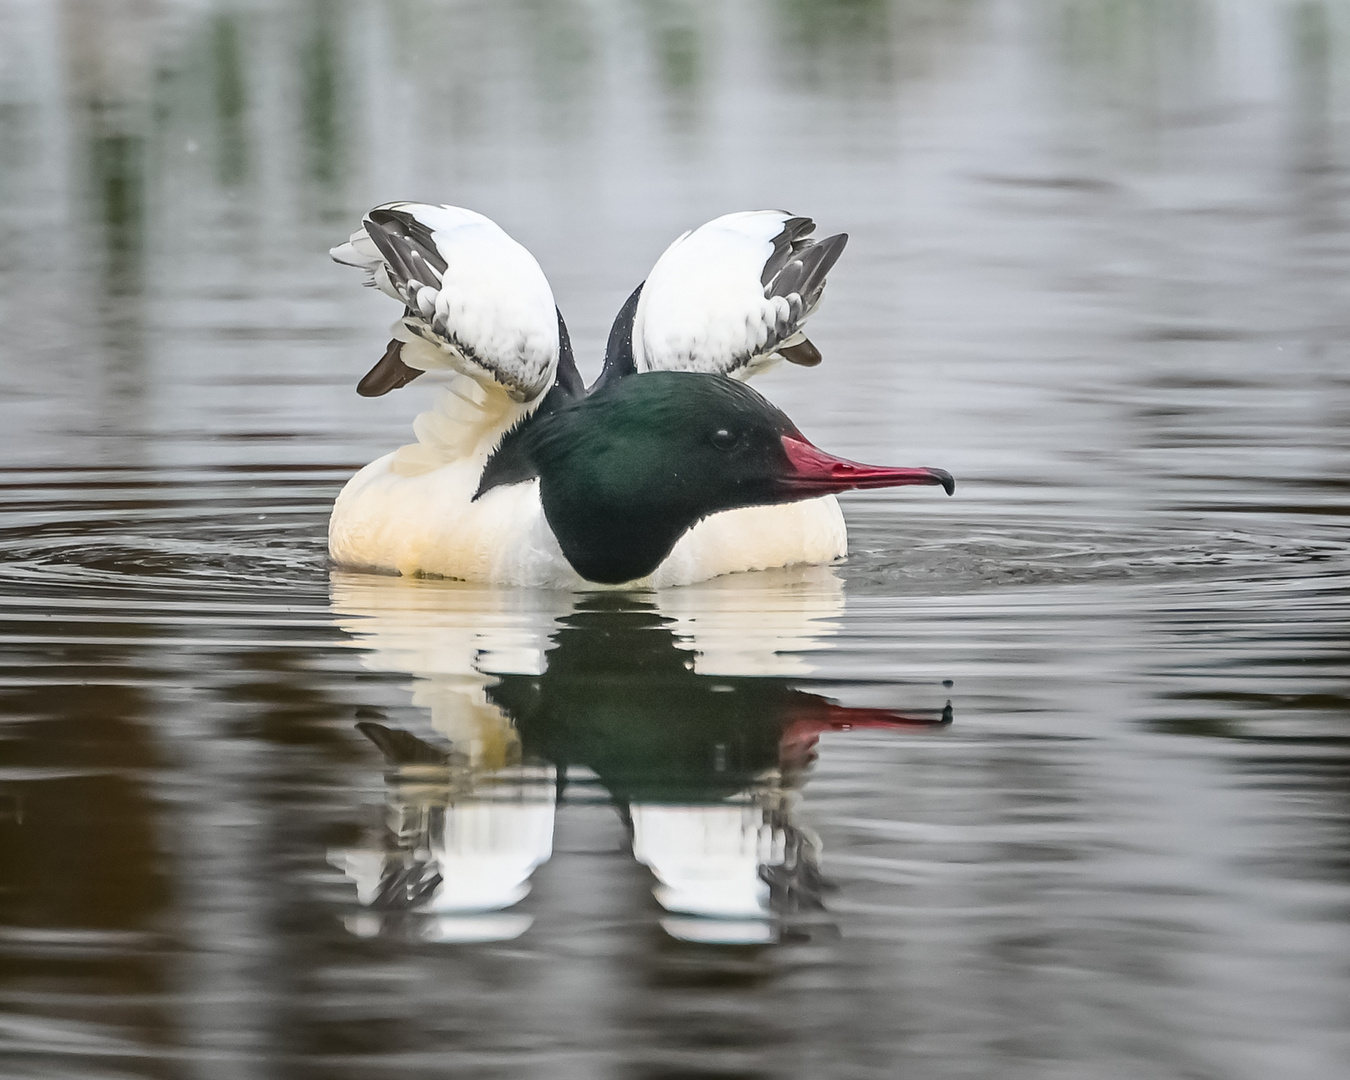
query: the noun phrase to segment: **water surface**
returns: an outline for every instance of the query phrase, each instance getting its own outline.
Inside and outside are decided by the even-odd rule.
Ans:
[[[1350,9],[1336,2],[1017,0],[681,3],[43,3],[0,1],[0,974],[0,1074],[18,1076],[1228,1077],[1339,1078],[1350,1066],[1350,769],[1347,317]],[[330,500],[355,467],[403,441],[423,388],[364,402],[353,393],[395,312],[324,257],[372,204],[399,196],[462,203],[491,214],[540,257],[591,375],[613,314],[671,237],[728,209],[779,204],[852,236],[812,330],[826,363],[772,374],[760,384],[818,444],[853,458],[950,468],[957,498],[912,491],[849,496],[852,557],[838,567],[737,576],[662,594],[565,594],[342,574],[326,565],[323,534]]]

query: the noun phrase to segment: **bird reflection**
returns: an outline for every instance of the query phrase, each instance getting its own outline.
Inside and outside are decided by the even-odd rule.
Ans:
[[[624,820],[634,858],[651,870],[666,932],[681,939],[729,943],[769,942],[824,907],[819,838],[796,819],[797,801],[822,733],[863,728],[929,728],[951,722],[951,709],[910,715],[884,709],[846,707],[797,687],[782,675],[732,675],[700,636],[717,640],[717,607],[671,615],[626,593],[589,594],[556,619],[541,664],[515,663],[516,670],[491,670],[491,660],[513,655],[472,642],[480,681],[439,668],[440,692],[417,695],[432,705],[432,725],[448,744],[368,720],[357,724],[388,763],[385,829],[377,845],[331,853],[334,863],[356,882],[361,911],[347,923],[358,934],[402,933],[453,941],[511,939],[529,928],[530,916],[507,911],[528,893],[530,874],[551,856],[554,810],[559,801],[610,801]],[[762,661],[753,661],[746,633],[734,644],[739,666],[753,670],[778,666],[783,639],[802,643],[801,624],[778,613],[779,632],[759,624]],[[357,623],[348,627],[368,638],[410,640],[386,619],[385,626]],[[826,633],[833,627],[808,603],[807,623]],[[837,594],[826,590],[827,606],[837,609]]]
[[[380,750],[388,764],[385,824],[379,846],[334,852],[330,857],[357,885],[357,898],[364,910],[346,921],[349,929],[363,937],[391,934],[460,942],[512,939],[532,925],[529,916],[502,913],[525,897],[531,873],[551,856],[555,805],[552,769],[509,760],[492,762],[435,746],[407,732],[366,720],[357,726]]]

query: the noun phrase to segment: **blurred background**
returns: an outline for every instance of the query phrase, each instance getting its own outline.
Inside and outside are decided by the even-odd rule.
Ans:
[[[1350,542],[1350,5],[1336,0],[0,0],[0,1076],[281,1076],[968,1077],[1341,1077],[1350,1069],[1350,755]],[[876,492],[847,499],[852,558],[824,575],[750,576],[612,609],[591,599],[352,579],[327,568],[323,532],[333,496],[354,468],[406,440],[425,387],[363,401],[353,385],[381,352],[396,309],[326,257],[371,206],[394,198],[455,203],[486,212],[537,255],[590,377],[617,308],[676,234],[729,210],[780,206],[851,236],[811,330],[826,362],[757,382],[821,446],[853,458],[948,467],[960,482],[954,500]],[[612,760],[614,700],[576,692],[566,673],[612,661],[607,639],[647,660],[611,672],[639,734],[692,716],[677,798],[661,761]],[[456,858],[511,856],[495,906],[525,923],[447,915],[446,867],[458,807],[497,822]],[[416,731],[444,775],[410,789],[355,722]],[[672,898],[717,873],[744,882],[745,911]],[[673,798],[695,825],[676,842],[661,822]],[[901,720],[937,718],[950,700],[955,720],[940,733]]]

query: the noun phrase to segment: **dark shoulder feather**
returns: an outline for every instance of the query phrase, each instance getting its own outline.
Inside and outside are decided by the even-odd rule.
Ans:
[[[533,437],[535,429],[542,419],[533,414],[507,431],[485,464],[478,487],[471,500],[476,501],[494,488],[528,481],[538,477],[539,471],[533,456]]]
[[[391,207],[379,207],[370,211],[366,219],[366,230],[388,265],[391,278],[401,291],[411,286],[439,286],[447,265],[437,247],[431,229],[409,212]]]
[[[818,300],[825,283],[825,277],[840,257],[848,239],[847,234],[840,233],[818,241],[805,241],[796,246],[786,255],[774,276],[764,283],[766,297],[797,295],[801,297],[804,310],[809,312]]]
[[[546,418],[585,398],[586,390],[576,364],[566,325],[559,310],[558,319],[560,350],[558,367],[554,384],[536,410],[507,431],[486,463],[473,499],[477,499],[495,487],[528,481],[539,475],[533,457],[533,445],[535,434]]]
[[[586,399],[557,395],[559,387],[555,386],[539,409],[523,419],[505,433],[485,465],[472,501],[475,501],[494,488],[528,481],[540,476],[535,454],[541,437],[555,418]]]
[[[776,275],[781,271],[796,251],[810,242],[804,239],[815,229],[815,222],[807,217],[788,217],[784,223],[782,231],[772,239],[773,251],[766,262],[761,275],[761,284],[767,288]]]
[[[541,406],[541,410],[553,411],[567,401],[585,396],[585,385],[576,364],[569,333],[560,310],[556,309],[557,315],[559,338],[559,356],[554,384]]]
[[[613,324],[608,338],[603,368],[599,376],[590,389],[592,393],[616,380],[637,373],[633,348],[633,333],[636,311],[645,282],[642,282],[630,295],[621,308]]]

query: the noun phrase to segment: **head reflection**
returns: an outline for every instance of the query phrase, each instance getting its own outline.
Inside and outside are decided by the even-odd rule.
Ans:
[[[676,605],[611,592],[580,597],[571,611],[555,614],[541,663],[478,638],[493,618],[474,620],[474,632],[445,635],[446,647],[474,657],[473,672],[457,673],[424,633],[418,651],[429,660],[416,696],[432,707],[432,727],[449,742],[366,721],[358,725],[388,762],[386,826],[379,846],[333,853],[333,861],[356,883],[362,912],[348,920],[352,931],[366,935],[393,932],[457,941],[514,938],[530,926],[530,916],[507,911],[528,893],[530,875],[550,856],[557,801],[611,801],[625,823],[634,857],[651,870],[666,932],[679,939],[731,943],[771,942],[789,925],[823,909],[819,838],[796,819],[797,801],[822,733],[863,727],[924,728],[950,721],[950,711],[920,715],[847,707],[795,686],[779,669],[805,675],[800,649],[819,646],[842,602],[831,574],[764,608],[763,598],[710,590],[701,600],[683,589]],[[417,636],[386,616],[347,627],[380,647]],[[360,612],[350,596],[336,598],[343,615]]]

